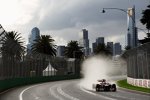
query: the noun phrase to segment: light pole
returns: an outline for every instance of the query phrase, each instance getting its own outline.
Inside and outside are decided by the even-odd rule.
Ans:
[[[127,13],[127,9],[114,8],[103,8],[102,13],[105,13],[107,9],[111,9],[123,11],[123,12]]]
[[[137,46],[137,41],[138,41],[137,37],[137,33],[136,29],[137,29],[135,21],[135,17],[134,8],[123,9],[119,8],[103,8],[102,13],[105,13],[107,9],[108,10],[118,10],[123,12],[128,15],[129,21],[128,19],[128,24],[127,33],[128,31],[127,36],[127,42],[128,40],[127,44],[128,46],[135,47]],[[130,21],[131,18],[132,24]],[[132,41],[131,39],[132,37]]]
[[[134,30],[134,34],[136,34],[136,29],[137,29],[145,33],[148,33],[145,31],[146,30],[138,27],[136,27],[135,23],[136,25],[135,21],[135,17],[131,14],[134,13],[130,11],[133,9],[128,9],[114,8],[103,8],[102,13],[105,13],[107,9],[108,10],[119,10],[125,13],[132,19],[133,23],[132,24],[134,27],[133,26]],[[129,34],[131,32],[129,28],[129,26],[127,30],[128,32]],[[138,41],[138,39],[136,40],[134,40],[135,45],[136,45],[136,41]],[[132,30],[132,29],[131,28],[131,30]],[[130,39],[130,41],[131,41],[131,40]]]
[[[128,9],[115,8],[103,8],[102,13],[105,13],[107,9],[108,10],[119,10],[129,15],[130,13],[129,14]],[[135,24],[135,19],[131,16],[129,17],[133,19],[132,20]]]

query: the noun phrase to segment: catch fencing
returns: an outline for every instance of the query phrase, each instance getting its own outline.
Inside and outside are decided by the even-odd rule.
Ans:
[[[0,80],[10,79],[17,78],[37,77],[46,76],[54,76],[71,75],[79,75],[80,71],[80,60],[75,59],[72,61],[66,58],[62,58],[54,57],[49,59],[45,59],[42,57],[36,58],[24,56],[23,60],[19,61],[15,59],[3,59],[3,56],[0,60]]]
[[[137,78],[139,80],[140,78],[140,80],[144,79],[144,82],[142,82],[148,84],[143,86],[146,86],[144,87],[149,86],[150,88],[150,43],[146,43],[138,47],[127,51],[122,55],[125,59],[127,63],[127,75],[129,78],[129,83],[136,84],[142,84],[141,82],[137,82]],[[136,79],[136,80],[131,82],[131,79]]]

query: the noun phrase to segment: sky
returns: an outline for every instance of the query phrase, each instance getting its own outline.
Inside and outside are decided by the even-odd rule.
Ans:
[[[118,8],[125,9],[133,7],[133,5],[135,5],[136,13],[136,21],[137,27],[145,29],[145,26],[142,25],[139,20],[141,19],[142,15],[142,10],[146,9],[147,5],[150,4],[150,0],[0,0],[0,23],[4,28],[7,31],[15,31],[21,34],[24,39],[25,42],[28,43],[28,37],[31,32],[32,28],[37,27],[40,29],[40,34],[46,35],[50,35],[55,39],[55,43],[58,45],[66,45],[69,41],[74,40],[79,40],[79,35],[80,31],[84,28],[88,30],[89,33],[90,45],[94,42],[97,37],[105,37],[105,42],[111,41],[114,42],[119,42],[124,46],[126,42],[127,26],[127,14],[118,10],[107,10],[106,13],[101,13],[103,8]],[[138,37],[141,39],[147,35],[141,31],[139,31]]]

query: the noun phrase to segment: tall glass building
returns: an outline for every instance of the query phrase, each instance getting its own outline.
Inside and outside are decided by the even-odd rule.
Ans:
[[[120,48],[122,48],[120,44],[121,43],[115,43],[113,47],[113,54],[114,56],[119,55],[122,53],[122,49]]]
[[[83,30],[79,33],[80,37],[79,44],[82,48],[83,46],[83,51],[85,56],[88,56],[90,53],[89,43],[88,34],[88,30],[84,29],[81,29]]]
[[[31,34],[29,36],[29,42],[27,46],[27,52],[30,53],[31,53],[31,48],[33,44],[34,44],[36,39],[39,39],[40,35],[40,30],[36,27],[35,27],[31,30]]]
[[[105,44],[104,41],[104,37],[98,37],[96,40],[96,44],[98,45],[99,44]]]
[[[65,55],[65,48],[67,47],[63,46],[57,46],[57,57],[64,57]]]
[[[127,13],[127,19],[128,17],[127,22],[128,31],[127,36],[127,45],[131,47],[132,48],[137,47],[138,38],[136,26],[135,17],[135,7],[131,8],[128,8]]]

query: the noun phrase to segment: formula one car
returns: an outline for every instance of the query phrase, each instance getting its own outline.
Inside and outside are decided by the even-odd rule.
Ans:
[[[97,92],[102,91],[110,91],[114,92],[118,89],[116,89],[116,84],[113,84],[107,83],[105,79],[101,79],[103,80],[98,80],[98,83],[97,84],[93,84],[93,87]]]

